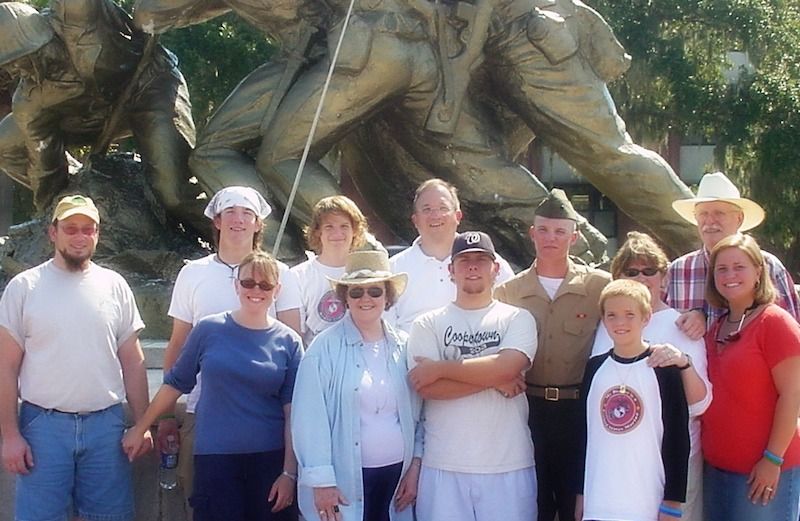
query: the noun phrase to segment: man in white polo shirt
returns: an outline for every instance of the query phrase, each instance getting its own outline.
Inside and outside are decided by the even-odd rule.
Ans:
[[[388,319],[405,332],[410,331],[412,322],[423,313],[446,305],[455,298],[456,289],[449,272],[450,254],[462,215],[456,188],[442,179],[434,178],[423,183],[416,189],[411,220],[419,234],[410,247],[389,259],[393,273],[407,272],[409,281],[405,292],[387,314]],[[514,273],[507,261],[497,256],[500,271],[497,278],[497,284],[501,283],[513,277]]]
[[[91,198],[75,195],[62,198],[56,207],[48,233],[56,251],[53,258],[12,278],[0,299],[0,434],[2,438],[2,462],[6,471],[17,475],[16,520],[45,521],[77,518],[125,521],[134,518],[133,486],[130,465],[120,446],[126,423],[122,403],[126,398],[137,420],[148,406],[148,391],[144,358],[137,336],[144,326],[127,282],[117,273],[94,264],[91,260],[98,242],[100,215]],[[140,453],[153,447],[149,438]],[[23,401],[18,414],[18,396]]]

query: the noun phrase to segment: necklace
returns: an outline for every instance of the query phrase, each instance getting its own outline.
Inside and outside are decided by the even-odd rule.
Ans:
[[[617,387],[618,392],[623,395],[628,393],[628,391],[626,383],[627,379],[634,367],[635,363],[649,356],[651,351],[649,346],[641,353],[632,358],[624,358],[617,355],[612,351],[610,356],[616,363],[612,364],[618,379],[620,383]],[[618,365],[626,365],[626,370],[623,376],[620,372]]]
[[[236,278],[235,274],[239,266],[238,264],[229,264],[222,259],[219,254],[218,252],[215,256],[215,260],[227,267],[231,270],[231,273],[229,278],[232,280]]]
[[[715,340],[717,345],[718,352],[721,352],[722,348],[727,344],[738,340],[741,336],[741,330],[746,319],[749,313],[759,305],[755,303],[744,311],[741,317],[738,321],[738,325],[736,330],[725,335],[724,337],[720,338],[720,334],[723,328],[721,324],[720,326]],[[737,323],[737,321],[729,321],[730,310],[728,315],[725,319],[725,322],[731,324]]]
[[[377,416],[388,407],[391,392],[389,378],[390,371],[386,349],[386,340],[385,335],[380,339],[373,342],[364,342],[365,375],[371,383],[371,398],[372,404],[368,402],[367,407]],[[382,361],[384,368],[382,374],[375,375],[378,370]]]

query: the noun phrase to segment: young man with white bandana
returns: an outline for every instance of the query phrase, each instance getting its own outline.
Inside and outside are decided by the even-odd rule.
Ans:
[[[456,236],[452,246],[450,272],[456,287],[456,299],[445,307],[426,313],[414,322],[408,342],[409,378],[423,401],[424,450],[416,511],[419,521],[454,519],[466,521],[528,521],[536,516],[536,477],[533,445],[528,427],[528,406],[524,395],[523,373],[532,365],[537,346],[535,320],[527,311],[494,300],[492,293],[499,268],[491,239],[483,232],[465,232]]]
[[[199,259],[187,262],[177,276],[168,313],[173,319],[172,332],[164,354],[163,366],[165,373],[174,365],[192,328],[203,317],[240,307],[234,288],[239,264],[243,258],[260,245],[264,219],[271,213],[271,208],[263,197],[253,188],[241,186],[231,186],[218,191],[209,201],[204,213],[212,222],[216,252]],[[201,390],[201,374],[197,385],[187,398],[186,413],[180,431],[180,449],[178,475],[187,503],[192,494],[194,414]],[[300,307],[299,284],[286,265],[279,262],[280,288],[276,295],[275,305],[270,307],[270,314],[274,311],[278,319],[299,333],[300,326]],[[165,446],[167,436],[177,433],[177,423],[173,414],[166,414],[158,423],[158,445]]]

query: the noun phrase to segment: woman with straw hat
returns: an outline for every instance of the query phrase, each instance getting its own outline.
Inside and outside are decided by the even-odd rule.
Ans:
[[[394,304],[407,285],[407,274],[391,274],[387,253],[379,251],[357,251],[348,256],[344,276],[330,282],[347,308],[346,316],[335,325],[319,334],[310,345],[298,371],[293,401],[292,432],[299,469],[298,501],[304,517],[309,521],[391,521],[412,519],[411,505],[416,497],[421,451],[421,438],[416,437],[420,401],[407,385],[406,334],[389,326],[383,318],[383,312]]]

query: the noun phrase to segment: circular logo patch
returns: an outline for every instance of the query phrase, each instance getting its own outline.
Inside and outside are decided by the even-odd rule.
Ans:
[[[601,402],[601,415],[605,429],[613,434],[623,434],[632,430],[638,425],[643,416],[642,403],[637,393],[628,387],[616,386],[606,391],[603,396]]]
[[[329,290],[323,295],[318,304],[317,308],[318,314],[323,321],[331,323],[336,322],[343,318],[346,310],[344,304],[336,295],[335,291]]]

